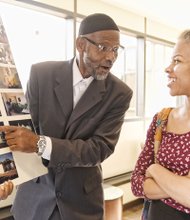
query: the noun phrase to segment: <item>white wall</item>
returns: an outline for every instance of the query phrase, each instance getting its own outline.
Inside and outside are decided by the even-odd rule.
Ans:
[[[140,152],[141,148],[140,146],[143,141],[144,133],[144,127],[143,122],[139,121],[135,122],[135,121],[131,122],[124,122],[121,132],[119,140],[116,146],[115,151],[111,156],[102,163],[103,173],[103,178],[107,178],[121,174],[132,171],[135,165],[135,163]]]

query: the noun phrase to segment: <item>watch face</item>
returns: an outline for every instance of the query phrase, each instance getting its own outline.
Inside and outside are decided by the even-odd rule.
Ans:
[[[46,147],[46,140],[44,136],[40,136],[40,138],[37,144],[38,152],[37,153],[40,157],[42,155]]]
[[[46,144],[44,140],[39,140],[39,144],[38,142],[39,147],[42,147]]]

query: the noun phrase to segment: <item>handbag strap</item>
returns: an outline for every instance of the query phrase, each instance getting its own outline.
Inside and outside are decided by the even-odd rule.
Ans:
[[[156,157],[161,141],[162,137],[162,129],[165,124],[166,121],[172,108],[164,108],[157,114],[156,129],[154,137],[154,159],[155,163],[157,162]]]

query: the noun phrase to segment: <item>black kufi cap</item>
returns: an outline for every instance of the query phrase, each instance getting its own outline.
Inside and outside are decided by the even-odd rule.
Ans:
[[[93,33],[97,31],[112,30],[120,31],[118,27],[112,18],[105,14],[97,13],[96,13],[88,16],[82,20],[79,30],[79,36],[82,35]]]

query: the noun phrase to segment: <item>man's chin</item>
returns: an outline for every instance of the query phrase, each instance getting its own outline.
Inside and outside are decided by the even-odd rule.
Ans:
[[[92,77],[94,77],[94,79],[99,80],[105,80],[107,77],[109,73],[105,74],[96,74]]]

